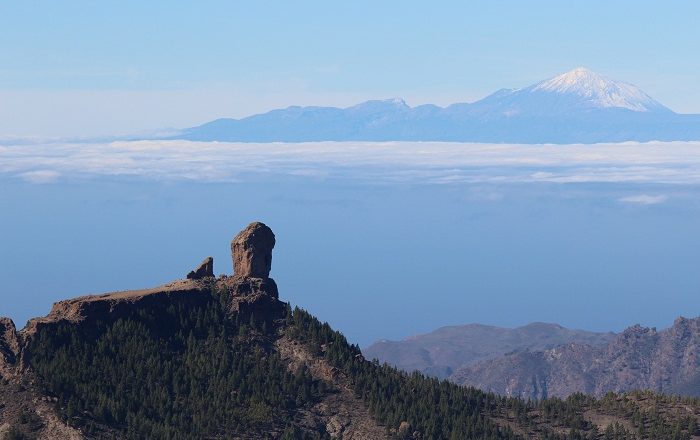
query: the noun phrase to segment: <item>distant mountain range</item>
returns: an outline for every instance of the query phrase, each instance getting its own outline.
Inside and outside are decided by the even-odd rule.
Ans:
[[[700,115],[678,114],[658,102],[635,86],[606,78],[585,68],[579,68],[522,89],[502,89],[474,103],[458,103],[443,107],[428,104],[410,108],[402,99],[368,101],[348,108],[294,106],[240,119],[218,119],[202,125],[186,129],[170,138],[198,141],[283,142],[327,141],[448,141],[502,143],[585,143],[659,140],[664,141],[700,140]]]
[[[618,334],[589,332],[566,329],[555,324],[536,323],[514,329],[508,329],[474,324],[462,326],[445,327],[430,333],[409,338],[403,341],[380,341],[363,350],[366,357],[374,358],[407,371],[417,370],[429,375],[447,379],[461,385],[471,386],[505,396],[532,399],[556,397],[563,398],[578,392],[600,397],[609,392],[628,392],[634,390],[650,390],[656,392],[700,397],[700,318],[690,319],[679,317],[671,327],[660,331],[635,325]]]
[[[578,343],[597,347],[606,345],[615,337],[615,333],[601,333],[568,329],[556,324],[544,323],[534,323],[513,329],[477,324],[443,327],[427,334],[414,336],[401,341],[380,340],[363,350],[363,354],[370,359],[376,359],[407,371],[417,370],[434,377],[445,378],[464,367],[500,357],[509,353],[527,351],[540,351],[554,348],[565,344]]]
[[[700,318],[690,319],[680,317],[670,328],[659,331],[637,325],[630,327],[602,347],[579,343],[570,343],[549,350],[537,351],[523,350],[461,368],[449,378],[456,383],[474,386],[504,395],[528,398],[565,397],[577,391],[599,397],[610,391],[650,390],[651,391],[700,397]]]

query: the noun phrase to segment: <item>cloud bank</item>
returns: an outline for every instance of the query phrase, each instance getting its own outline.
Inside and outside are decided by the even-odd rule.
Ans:
[[[659,204],[664,202],[669,198],[664,195],[653,195],[641,194],[639,195],[634,195],[620,198],[619,201],[627,203],[646,205],[650,205]]]
[[[605,183],[624,182],[633,183],[700,184],[700,142],[667,142],[578,145],[520,145],[420,142],[381,142],[247,143],[196,142],[179,141],[142,141],[91,143],[0,144],[0,176],[19,178],[31,183],[50,183],[70,179],[84,179],[106,177],[141,178],[159,180],[187,180],[209,182],[230,182],[283,176],[310,179],[345,179],[372,182],[446,184],[473,183]],[[654,204],[664,201],[651,196],[626,197],[622,202]]]

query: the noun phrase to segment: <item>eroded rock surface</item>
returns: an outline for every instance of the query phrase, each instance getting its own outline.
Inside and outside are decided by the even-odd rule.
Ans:
[[[11,371],[15,364],[20,348],[20,344],[17,331],[12,320],[8,318],[0,317],[0,377],[6,377],[10,375]]]
[[[57,302],[53,306],[49,314],[44,317],[31,319],[21,333],[25,342],[33,336],[40,327],[53,325],[62,321],[67,321],[78,324],[87,321],[107,318],[116,320],[137,307],[148,307],[157,310],[175,302],[182,302],[186,304],[196,304],[208,300],[210,288],[207,284],[192,280],[179,280],[155,288],[115,292],[99,295],[90,295]]]
[[[380,440],[389,438],[386,427],[379,425],[373,418],[361,400],[355,394],[348,378],[341,372],[330,365],[321,357],[312,354],[302,344],[285,336],[276,341],[276,347],[282,358],[289,362],[288,367],[289,371],[296,371],[304,365],[315,379],[324,381],[337,390],[327,395],[310,410],[304,417],[303,423],[310,427],[322,425],[332,439],[357,440]]]
[[[208,277],[214,277],[213,262],[213,257],[207,257],[196,269],[192,271],[187,274],[187,279],[202,279]]]
[[[0,439],[9,438],[35,438],[39,440],[52,440],[56,439],[77,440],[83,438],[82,434],[77,430],[69,426],[58,416],[52,403],[49,399],[41,394],[37,388],[33,386],[34,379],[31,374],[19,368],[19,359],[23,344],[13,322],[8,318],[0,318]]]
[[[253,313],[256,319],[270,322],[283,316],[285,308],[285,304],[278,300],[278,289],[274,280],[270,278],[230,277],[225,277],[217,281],[217,287],[226,289],[230,292],[229,303],[229,312],[234,315],[238,315],[246,319]]]
[[[231,243],[232,258],[233,262],[234,276],[239,277],[268,278],[271,269],[272,259],[272,250],[275,245],[275,236],[271,229],[263,223],[259,222],[255,222],[250,224],[233,239]]]

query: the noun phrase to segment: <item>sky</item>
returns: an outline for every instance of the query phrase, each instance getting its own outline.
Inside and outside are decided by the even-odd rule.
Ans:
[[[582,65],[611,78],[633,83],[676,112],[700,113],[699,1],[488,1],[471,2],[365,1],[197,1],[0,1],[0,302],[0,316],[11,316],[21,328],[28,317],[46,315],[52,302],[85,294],[155,286],[185,275],[207,255],[215,256],[215,273],[230,273],[229,240],[252,220],[268,222],[278,236],[272,272],[283,300],[307,309],[363,346],[382,338],[399,339],[446,325],[478,323],[512,327],[539,320],[587,330],[619,331],[634,323],[665,328],[678,316],[696,317],[700,309],[698,259],[700,252],[700,145],[696,142],[577,145],[504,145],[435,143],[351,143],[251,144],[174,141],[109,142],[97,136],[159,132],[196,125],[221,117],[238,117],[290,105],[349,106],[368,99],[403,97],[410,105],[475,101],[503,87],[523,87]]]
[[[281,299],[307,309],[363,347],[379,339],[400,339],[444,326],[474,323],[513,327],[539,321],[588,330],[618,331],[637,323],[659,329],[669,327],[677,316],[695,317],[700,314],[700,273],[697,269],[700,244],[700,142],[599,144],[593,145],[528,145],[403,142],[265,144],[173,141],[134,141],[101,143],[0,144],[0,316],[11,316],[21,328],[28,318],[47,314],[53,302],[82,295],[156,286],[184,276],[208,255],[214,256],[215,274],[232,274],[229,240],[252,220],[268,223],[277,236],[271,275],[278,283]]]
[[[582,65],[606,76],[635,84],[669,108],[682,113],[700,113],[700,57],[695,56],[700,38],[700,3],[693,1],[499,1],[479,2],[367,1],[339,2],[317,1],[166,1],[65,1],[0,1],[0,136],[74,137],[153,132],[196,125],[221,117],[240,117],[288,105],[322,105],[347,106],[369,99],[402,97],[411,105],[426,103],[445,104],[477,100],[501,88],[526,86]]]

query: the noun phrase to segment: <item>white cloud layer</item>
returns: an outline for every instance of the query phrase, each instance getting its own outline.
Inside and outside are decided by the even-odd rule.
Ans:
[[[61,175],[57,171],[49,170],[37,170],[35,171],[30,171],[20,174],[20,177],[29,183],[42,184],[55,182]]]
[[[662,203],[666,201],[668,197],[664,195],[653,195],[642,194],[638,195],[634,195],[620,198],[619,201],[627,203],[646,205],[653,205]]]
[[[47,183],[69,179],[79,179],[106,176],[136,177],[161,180],[188,180],[222,182],[279,176],[314,179],[346,179],[379,182],[414,182],[440,184],[501,182],[547,182],[554,183],[621,182],[682,184],[700,184],[700,142],[661,142],[582,145],[527,145],[407,142],[233,143],[174,141],[140,141],[97,143],[68,143],[18,144],[7,140],[0,148],[0,175],[17,177],[33,183]],[[630,196],[621,201],[632,203],[660,203],[657,196]]]

